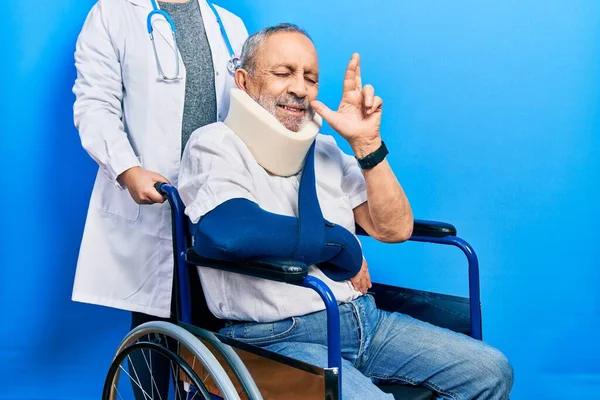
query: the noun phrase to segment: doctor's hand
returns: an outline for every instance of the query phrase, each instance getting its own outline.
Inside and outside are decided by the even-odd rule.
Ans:
[[[159,174],[136,166],[125,171],[119,176],[119,180],[125,185],[134,201],[139,204],[144,204],[163,203],[165,199],[154,187],[154,183],[161,182],[170,183],[166,178]]]
[[[368,269],[367,261],[363,258],[363,263],[360,270],[354,277],[350,278],[350,280],[355,290],[359,291],[363,294],[366,294],[367,292],[372,286]]]
[[[381,145],[380,130],[382,107],[382,99],[374,94],[374,89],[372,85],[362,86],[360,67],[360,56],[354,53],[347,67],[343,84],[342,98],[337,111],[333,111],[320,101],[311,102],[312,108],[327,121],[332,128],[348,141],[357,157],[362,158],[378,149]]]

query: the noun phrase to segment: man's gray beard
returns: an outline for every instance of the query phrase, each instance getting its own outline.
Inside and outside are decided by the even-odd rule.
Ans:
[[[314,116],[314,111],[310,105],[305,102],[293,97],[292,95],[285,94],[277,98],[266,97],[261,94],[256,99],[252,96],[254,100],[279,120],[282,125],[293,132],[298,132],[302,130],[310,120],[312,120]],[[277,108],[277,104],[291,104],[301,106],[307,110],[301,118],[291,116],[287,117],[281,117],[276,114]]]

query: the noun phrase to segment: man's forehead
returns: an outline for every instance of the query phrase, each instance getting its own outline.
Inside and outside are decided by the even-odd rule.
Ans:
[[[318,72],[318,60],[315,48],[311,40],[301,33],[295,32],[281,32],[272,35],[266,39],[260,51],[259,57],[265,67],[272,68],[283,67],[295,70],[295,69],[302,68],[308,71],[314,72]]]

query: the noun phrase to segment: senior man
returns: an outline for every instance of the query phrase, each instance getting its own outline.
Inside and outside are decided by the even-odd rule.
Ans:
[[[182,160],[179,188],[188,215],[196,225],[195,247],[210,256],[233,259],[262,255],[284,255],[297,251],[292,240],[286,240],[286,232],[294,232],[301,225],[303,192],[310,193],[311,182],[303,182],[304,175],[314,174],[319,207],[325,222],[326,243],[337,243],[338,254],[327,248],[315,255],[309,272],[329,285],[340,305],[343,370],[343,397],[347,399],[391,399],[391,395],[383,393],[374,383],[395,382],[425,385],[448,399],[508,399],[513,381],[512,367],[501,352],[477,340],[400,314],[380,311],[367,291],[371,285],[368,270],[354,234],[355,222],[374,238],[384,242],[402,242],[410,237],[413,224],[411,208],[404,192],[385,157],[387,153],[380,134],[382,103],[371,85],[362,86],[359,55],[353,55],[345,73],[342,98],[337,111],[333,111],[317,100],[319,76],[317,53],[308,33],[293,25],[281,24],[258,31],[246,41],[242,51],[242,67],[235,72],[236,86],[276,119],[279,127],[254,124],[269,119],[256,110],[251,111],[245,123],[216,123],[197,130],[190,138]],[[308,289],[205,268],[198,268],[210,311],[219,318],[232,321],[221,333],[324,368],[327,363],[327,338],[324,305],[316,293]],[[252,147],[265,131],[282,128],[301,136],[315,119],[315,111],[350,144],[355,157],[344,154],[330,136],[318,134],[307,154],[304,170],[291,175],[274,173],[262,159],[271,146]],[[236,235],[245,235],[251,249],[225,249]],[[289,158],[294,159],[295,142],[290,138]],[[281,156],[281,148],[272,150],[271,158]]]

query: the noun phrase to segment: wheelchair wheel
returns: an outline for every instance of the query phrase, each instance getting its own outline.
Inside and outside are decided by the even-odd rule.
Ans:
[[[183,328],[167,322],[155,321],[140,325],[129,333],[122,341],[111,364],[105,381],[102,400],[120,400],[124,399],[147,400],[193,400],[222,398],[228,400],[240,400],[240,396],[221,364],[204,344],[192,334]],[[211,387],[218,389],[216,395],[214,390],[209,390],[207,386],[209,382]],[[200,376],[196,371],[202,371]]]

